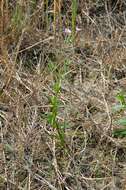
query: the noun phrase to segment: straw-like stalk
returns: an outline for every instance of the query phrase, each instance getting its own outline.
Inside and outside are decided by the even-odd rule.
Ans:
[[[75,40],[76,26],[76,21],[77,7],[77,0],[72,0],[72,36],[73,42]]]

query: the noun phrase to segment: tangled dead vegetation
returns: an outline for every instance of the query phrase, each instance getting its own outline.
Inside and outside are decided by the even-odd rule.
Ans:
[[[1,10],[0,19],[0,189],[15,190],[37,190],[41,189],[46,190],[115,190],[126,190],[126,142],[125,138],[114,138],[112,134],[113,129],[117,128],[115,121],[122,113],[116,114],[112,113],[112,107],[117,103],[115,97],[120,90],[126,91],[126,4],[124,0],[112,1],[101,1],[103,0],[87,1],[79,0],[77,4],[72,4],[71,0],[63,1],[58,1],[40,0],[22,1],[0,1]]]

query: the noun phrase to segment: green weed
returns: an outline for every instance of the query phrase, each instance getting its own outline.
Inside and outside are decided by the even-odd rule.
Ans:
[[[65,75],[68,71],[68,69],[70,62],[67,60],[65,60],[64,63],[63,68],[57,68],[57,65],[54,63],[50,62],[49,67],[50,73],[51,71],[54,77],[54,83],[52,88],[53,92],[53,94],[50,98],[49,96],[51,107],[50,111],[51,112],[47,113],[47,120],[50,126],[54,129],[56,129],[58,136],[57,136],[60,141],[62,147],[63,146],[64,148],[65,142],[65,128],[69,126],[67,124],[64,120],[64,122],[60,122],[58,119],[59,111],[59,109],[62,103],[60,100],[61,86],[62,80],[63,80]]]
[[[124,92],[121,92],[117,94],[116,98],[119,102],[119,104],[117,104],[117,105],[113,107],[113,111],[116,112],[121,112],[126,110],[126,102],[125,100],[126,96]],[[116,137],[126,137],[126,119],[125,117],[123,118],[122,118],[116,121],[116,123],[117,125],[125,127],[125,128],[117,129],[116,128],[113,132],[113,136]]]
[[[71,45],[73,41],[73,38],[71,34],[67,36],[66,36],[64,41],[65,43],[66,44],[67,44]]]

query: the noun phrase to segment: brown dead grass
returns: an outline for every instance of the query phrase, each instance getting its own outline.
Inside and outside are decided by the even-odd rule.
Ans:
[[[47,29],[44,1],[11,1],[8,3],[1,0],[0,37],[0,137],[0,190],[15,190],[37,190],[41,189],[46,190],[94,190],[110,190],[114,189],[121,190],[125,190],[126,186],[126,182],[125,178],[126,172],[126,139],[116,139],[112,137],[112,129],[118,127],[113,123],[119,115],[113,115],[111,109],[114,104],[116,104],[115,96],[119,90],[126,90],[126,60],[125,37],[126,33],[125,26],[125,1],[119,1],[117,4],[120,8],[114,8],[113,13],[108,14],[104,2],[98,5],[98,1],[82,3],[84,2],[79,0],[79,7],[77,15],[77,24],[82,30],[77,32],[74,45],[68,41],[69,35],[64,33],[64,31],[59,32],[58,27],[68,27],[70,22],[71,8],[71,1],[59,2],[60,10],[58,10],[62,16],[62,24],[56,16],[53,23],[53,12],[57,2],[50,1],[48,5],[48,15],[50,18]],[[56,138],[57,132],[49,125],[45,116],[50,112],[51,106],[49,100],[54,93],[52,87],[53,83],[55,82],[57,70],[63,69],[66,60],[71,62],[66,73],[65,79],[63,79],[59,99],[61,103],[57,117],[59,122],[65,121],[69,126],[65,131],[65,144],[64,148],[60,145],[60,141]],[[23,24],[18,26],[20,19],[16,22],[12,21],[16,5],[20,6],[23,10]],[[56,70],[49,71],[49,63],[56,64]],[[100,14],[99,6],[103,7]],[[70,8],[66,11],[66,5]],[[34,6],[31,5],[35,2]],[[65,42],[65,36],[67,41]]]

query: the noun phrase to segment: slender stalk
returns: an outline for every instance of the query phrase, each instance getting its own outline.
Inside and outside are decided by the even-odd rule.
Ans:
[[[3,38],[4,24],[4,19],[3,21],[4,17],[4,0],[1,0],[0,3],[0,10],[1,14],[0,19],[0,37],[1,35],[0,44],[1,44],[0,47],[1,53],[3,49]]]
[[[75,41],[75,37],[76,27],[76,21],[77,7],[77,0],[72,0],[72,37],[73,41]]]
[[[62,22],[61,9],[61,5],[62,1],[60,0],[59,0],[58,5],[59,3],[58,7],[59,21],[59,33],[61,37],[62,29]]]
[[[48,15],[48,0],[45,0],[46,12],[46,27],[48,33],[49,24]]]
[[[56,21],[57,7],[57,0],[54,0],[54,25],[53,26],[55,39],[56,41]]]

